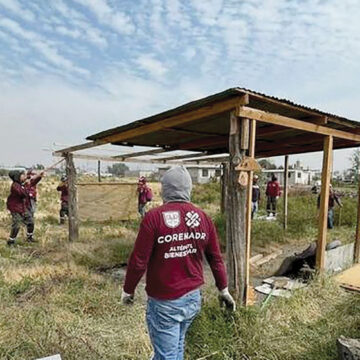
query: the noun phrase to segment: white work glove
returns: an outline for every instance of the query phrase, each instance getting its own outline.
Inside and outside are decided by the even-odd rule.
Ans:
[[[279,198],[279,196],[276,196],[276,200],[280,199]]]
[[[134,301],[134,294],[129,294],[127,293],[123,290],[122,289],[121,296],[121,300],[122,304],[127,305],[129,305],[133,303]]]
[[[225,303],[226,309],[233,311],[237,310],[236,309],[236,304],[233,298],[229,292],[228,289],[228,287],[225,288],[219,292],[219,297],[220,305],[222,308]]]

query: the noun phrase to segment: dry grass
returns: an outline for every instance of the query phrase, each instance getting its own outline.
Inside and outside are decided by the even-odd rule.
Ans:
[[[59,203],[55,179],[48,179],[40,186],[40,200],[35,233],[39,243],[32,245],[24,243],[21,235],[18,248],[10,249],[5,245],[10,224],[8,215],[4,208],[4,199],[7,195],[9,183],[0,181],[0,259],[0,359],[33,359],[61,352],[62,359],[149,359],[151,349],[145,326],[145,293],[143,282],[138,287],[135,306],[123,307],[120,302],[120,285],[124,273],[121,269],[114,272],[109,269],[117,268],[125,262],[131,249],[137,232],[138,222],[126,223],[109,222],[101,225],[89,222],[82,224],[79,242],[69,244],[67,240],[67,228],[57,224]],[[188,335],[186,360],[194,360],[204,357],[208,359],[265,359],[272,360],[285,359],[322,360],[335,358],[335,338],[341,334],[356,337],[360,337],[360,296],[342,291],[329,279],[317,279],[308,290],[301,291],[291,299],[273,301],[264,312],[257,308],[241,309],[233,316],[224,313],[218,307],[215,288],[207,270],[208,285],[203,288],[204,297],[203,310]],[[201,205],[217,211],[216,183],[202,190],[195,189],[195,197]],[[263,236],[270,235],[264,230]],[[218,222],[222,227],[221,218]]]

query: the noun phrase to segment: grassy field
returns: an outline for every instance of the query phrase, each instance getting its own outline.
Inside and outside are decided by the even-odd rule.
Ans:
[[[61,352],[62,359],[148,359],[152,351],[145,328],[145,295],[143,282],[138,286],[135,306],[125,307],[120,304],[120,288],[124,273],[121,266],[126,262],[137,232],[138,222],[97,224],[89,222],[81,225],[79,242],[68,244],[66,227],[58,225],[58,213],[59,203],[55,179],[48,179],[39,187],[40,195],[35,234],[39,242],[31,245],[24,242],[24,232],[19,235],[19,246],[13,249],[7,248],[6,244],[10,223],[9,216],[4,207],[9,185],[7,181],[0,181],[0,329],[0,359],[33,359]],[[239,310],[233,315],[225,314],[218,306],[213,281],[207,271],[208,283],[203,289],[204,300],[202,313],[196,320],[189,333],[186,354],[187,360],[206,359],[274,359],[332,360],[336,358],[335,340],[340,334],[360,338],[360,296],[342,291],[330,278],[316,278],[308,289],[300,291],[290,299],[273,301],[265,310],[255,307]],[[310,196],[290,197],[289,210],[289,230],[285,234],[279,222],[253,221],[253,244],[255,249],[265,247],[271,243],[292,243],[313,241],[316,236],[316,199]],[[219,200],[218,183],[194,188],[194,202],[207,209],[216,222],[222,242],[224,238],[225,219],[219,213]],[[352,240],[356,213],[355,199],[343,198],[344,206],[340,219],[337,211],[335,224],[342,223],[328,236],[332,239],[339,238],[345,242]]]

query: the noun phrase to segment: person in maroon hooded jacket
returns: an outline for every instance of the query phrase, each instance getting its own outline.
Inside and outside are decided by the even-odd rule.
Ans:
[[[138,211],[142,218],[145,216],[146,210],[146,204],[152,200],[152,192],[151,188],[147,185],[147,181],[145,177],[141,176],[138,181],[137,194],[138,192]]]
[[[124,304],[133,303],[135,288],[146,271],[146,291],[148,296],[146,317],[150,338],[154,351],[153,360],[182,360],[184,356],[185,335],[192,322],[201,309],[201,298],[200,287],[204,284],[203,267],[203,259],[206,258],[212,271],[219,294],[220,299],[230,310],[235,310],[235,303],[227,288],[227,276],[214,225],[209,216],[190,202],[192,184],[190,174],[183,166],[169,169],[161,178],[163,205],[148,211],[142,221],[134,248],[129,260],[125,281],[121,297]]]
[[[281,193],[280,185],[275,175],[272,175],[271,182],[270,180],[267,184],[266,192],[267,200],[267,212],[269,217],[272,213],[274,217],[276,215],[277,201]]]
[[[26,177],[25,171],[10,171],[9,176],[13,182],[10,190],[10,194],[7,200],[7,208],[10,212],[12,217],[12,223],[10,235],[9,239],[7,243],[10,246],[15,245],[15,241],[17,236],[20,229],[21,224],[25,225],[27,229],[27,241],[34,242],[33,234],[34,228],[34,223],[33,218],[30,207],[30,199],[28,191],[25,185]]]
[[[68,182],[66,175],[65,175],[61,177],[61,181],[57,188],[57,189],[61,194],[60,198],[61,202],[60,215],[60,223],[61,225],[65,223],[65,216],[69,217],[68,203],[69,199]]]
[[[41,180],[46,172],[42,171],[38,174],[32,169],[31,169],[27,171],[27,179],[25,183],[25,187],[27,188],[29,194],[30,202],[30,209],[32,213],[33,218],[34,217],[36,209],[37,199],[37,185]]]

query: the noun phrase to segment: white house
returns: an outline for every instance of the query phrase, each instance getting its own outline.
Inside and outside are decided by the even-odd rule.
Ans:
[[[186,166],[186,167],[189,172],[192,179],[193,183],[202,184],[207,183],[214,179],[219,180],[221,176],[221,165],[189,165],[191,166]],[[159,178],[161,178],[165,172],[169,169],[170,169],[170,166],[163,166],[159,167]]]
[[[313,184],[319,173],[319,170],[312,170],[308,168],[306,170],[299,161],[297,161],[293,166],[289,166],[288,175],[288,185],[309,185]],[[269,181],[273,173],[277,178],[280,184],[280,185],[284,185],[284,169],[262,169],[262,173],[266,175],[266,176]]]

